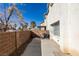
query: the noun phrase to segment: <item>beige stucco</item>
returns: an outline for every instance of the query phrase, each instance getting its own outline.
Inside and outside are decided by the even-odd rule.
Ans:
[[[42,25],[40,26],[46,26],[46,23],[44,22],[40,24]]]

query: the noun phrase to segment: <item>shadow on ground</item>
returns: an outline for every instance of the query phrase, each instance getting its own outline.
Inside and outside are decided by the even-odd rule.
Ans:
[[[9,55],[12,56],[20,56],[23,52],[24,54],[25,48],[27,48],[28,44],[33,40],[31,39],[27,41],[18,48],[11,54]]]
[[[33,38],[32,40],[26,48],[23,54],[21,55],[24,56],[41,56],[41,40],[38,38]]]

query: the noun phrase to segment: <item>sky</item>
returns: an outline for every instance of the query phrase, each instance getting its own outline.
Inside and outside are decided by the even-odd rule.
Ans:
[[[16,4],[16,6],[21,13],[23,17],[25,22],[27,22],[30,26],[31,21],[35,21],[37,26],[41,25],[39,24],[43,22],[45,17],[44,16],[44,15],[47,11],[47,4],[45,3],[25,3],[21,4],[23,3],[18,4],[20,3]],[[4,4],[1,4],[0,2],[0,13],[3,13],[5,9],[4,10],[4,6],[6,6],[6,8],[10,6],[12,6],[12,4],[6,4],[8,3]],[[18,17],[16,17],[16,14],[12,16],[11,19],[12,21],[16,21],[17,24],[18,22]]]

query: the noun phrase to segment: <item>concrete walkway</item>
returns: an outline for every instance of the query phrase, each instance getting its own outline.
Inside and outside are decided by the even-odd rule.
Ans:
[[[41,39],[41,46],[42,56],[67,56],[67,54],[62,53],[58,44],[56,44],[56,42],[52,40],[47,39],[43,39],[42,41]]]
[[[23,54],[21,55],[24,56],[41,56],[41,40],[38,38],[34,38],[31,43],[27,46]]]
[[[22,54],[22,56],[67,56],[67,55],[61,52],[60,48],[58,44],[57,45],[55,41],[52,40],[49,40],[49,39],[40,39],[40,38],[34,38],[31,43],[29,43],[29,45],[26,48],[23,54]],[[68,56],[69,56],[69,55]]]

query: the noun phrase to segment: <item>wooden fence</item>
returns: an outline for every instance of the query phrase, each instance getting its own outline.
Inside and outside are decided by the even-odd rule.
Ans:
[[[29,31],[22,31],[18,32],[1,32],[0,35],[0,55],[4,56],[5,54],[5,56],[12,55],[19,55],[23,52],[25,48],[31,40],[31,32]]]

